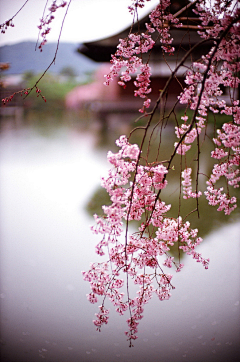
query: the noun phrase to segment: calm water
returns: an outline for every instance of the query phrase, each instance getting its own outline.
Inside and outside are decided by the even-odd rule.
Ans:
[[[191,361],[238,361],[240,350],[239,343],[240,262],[239,223],[233,223],[222,227],[207,236],[199,251],[211,259],[210,269],[206,270],[191,259],[185,260],[185,267],[182,272],[174,275],[173,283],[176,287],[169,301],[159,302],[156,298],[147,306],[144,318],[141,322],[135,348],[129,349],[125,338],[126,322],[127,317],[118,317],[111,307],[110,323],[99,334],[91,323],[98,306],[89,304],[86,298],[89,288],[88,283],[82,281],[81,271],[87,269],[90,262],[95,260],[94,247],[98,239],[88,230],[93,221],[85,211],[85,206],[108,167],[104,152],[95,149],[95,137],[89,132],[81,133],[72,128],[63,127],[50,134],[44,136],[29,127],[19,130],[4,130],[1,135],[0,157],[1,197],[1,323],[2,361],[24,362],[45,360],[54,362],[97,361],[134,361],[138,362],[159,361],[168,362]]]

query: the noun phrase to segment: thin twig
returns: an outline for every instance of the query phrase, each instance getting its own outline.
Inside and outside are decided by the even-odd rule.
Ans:
[[[71,4],[72,0],[70,0],[68,4],[67,8],[65,12],[61,26],[57,43],[55,54],[52,61],[42,74],[33,87],[32,88],[31,87],[29,92],[24,98],[24,99],[29,95],[34,88],[36,88],[37,85],[40,81],[45,75],[52,65],[55,64],[56,59],[60,42],[61,35],[63,28],[64,22],[66,18],[70,4]]]

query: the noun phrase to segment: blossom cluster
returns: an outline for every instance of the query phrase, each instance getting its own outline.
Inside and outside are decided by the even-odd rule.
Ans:
[[[228,193],[224,192],[223,186],[217,189],[215,186],[220,177],[224,177],[227,181],[228,185],[238,189],[239,185],[240,179],[239,173],[240,151],[240,133],[239,120],[237,119],[238,124],[224,123],[222,130],[218,130],[218,137],[214,141],[217,146],[213,152],[212,150],[211,156],[220,162],[215,164],[212,170],[212,174],[207,182],[207,191],[204,192],[210,205],[218,205],[218,211],[224,211],[228,216],[237,206],[237,201],[236,197],[231,197]],[[238,114],[240,108],[234,107]]]
[[[228,215],[237,207],[236,202],[236,197],[230,197],[229,186],[239,187],[239,162],[240,158],[239,154],[240,140],[240,115],[239,100],[236,99],[237,95],[237,90],[240,83],[239,72],[240,68],[239,57],[239,45],[240,39],[239,24],[235,20],[240,14],[239,10],[230,8],[230,1],[224,8],[222,2],[217,1],[213,9],[206,9],[200,1],[197,6],[200,17],[202,21],[202,27],[199,33],[203,38],[220,37],[222,33],[228,29],[227,37],[220,38],[219,43],[214,45],[207,55],[202,56],[201,61],[193,63],[191,69],[187,71],[185,82],[187,86],[183,91],[179,97],[179,102],[185,105],[199,115],[189,121],[187,115],[181,118],[185,121],[181,125],[177,126],[175,132],[179,140],[175,145],[178,154],[185,155],[190,148],[192,144],[206,126],[206,119],[209,113],[218,114],[222,114],[228,116],[229,122],[223,124],[221,129],[217,130],[217,137],[213,138],[215,149],[211,153],[211,157],[218,161],[214,165],[210,176],[207,182],[207,189],[204,193],[210,205],[214,206],[218,206],[218,211],[223,211]],[[228,186],[226,191],[222,186],[218,188],[218,182],[221,177],[225,178]],[[224,94],[223,89],[229,94],[228,101]],[[208,27],[209,23],[213,23],[215,26]],[[220,16],[224,12],[226,16]]]
[[[6,21],[2,24],[0,24],[0,29],[2,34],[5,34],[6,30],[10,27],[14,27],[14,25],[12,19],[10,19]]]
[[[40,89],[35,85],[33,88],[25,88],[19,91],[15,92],[9,96],[3,99],[2,100],[2,105],[5,106],[10,102],[13,100],[14,96],[18,95],[22,96],[20,97],[27,96],[35,87],[35,90],[38,98],[40,96],[46,103],[46,99],[44,95],[42,94]]]
[[[206,5],[206,2],[203,0],[199,0],[196,4],[196,9],[192,9],[198,16],[201,21],[201,25],[199,25],[199,33],[201,37],[205,38],[216,37],[232,22],[233,16],[236,16],[236,19],[239,15],[239,6],[238,2],[231,1],[225,0],[215,0],[214,3]]]
[[[139,112],[144,112],[145,107],[148,108],[150,104],[150,98],[148,98],[148,94],[151,92],[150,83],[151,67],[147,64],[143,64],[142,59],[138,55],[143,53],[147,53],[153,47],[154,43],[150,35],[142,33],[143,34],[130,34],[128,38],[124,39],[121,39],[116,52],[112,57],[111,61],[112,65],[110,71],[110,73],[105,76],[106,80],[104,84],[109,86],[109,82],[119,75],[122,68],[125,68],[121,73],[120,80],[118,84],[126,88],[126,83],[132,79],[132,75],[137,73],[140,68],[140,73],[136,76],[136,81],[134,81],[134,85],[138,88],[135,92],[134,95],[145,99],[143,107]]]
[[[173,24],[177,26],[181,27],[182,24],[180,22],[178,18],[174,17],[171,13],[167,11],[168,7],[172,4],[170,0],[163,0],[165,1],[160,1],[159,5],[152,11],[149,17],[151,22],[150,24],[146,24],[148,31],[152,32],[156,31],[159,33],[160,41],[161,45],[162,43],[162,50],[167,53],[172,54],[175,50],[175,48],[171,46],[173,39],[170,34],[170,25]]]
[[[166,213],[170,210],[171,205],[167,205],[157,196],[158,192],[167,186],[166,176],[169,170],[162,164],[140,165],[141,152],[138,146],[129,142],[126,136],[122,136],[115,142],[121,149],[116,153],[108,152],[108,159],[113,168],[109,170],[107,177],[102,179],[102,185],[110,195],[111,205],[103,207],[104,216],[95,216],[96,225],[91,228],[94,233],[102,235],[101,241],[96,245],[96,253],[101,256],[106,256],[106,260],[101,263],[92,264],[88,272],[83,272],[84,279],[90,283],[91,291],[88,296],[88,300],[92,303],[97,303],[99,296],[103,298],[94,323],[99,331],[101,326],[107,323],[109,311],[105,309],[105,299],[109,298],[120,315],[127,311],[131,314],[127,321],[129,329],[126,333],[127,337],[131,344],[133,340],[137,338],[139,320],[143,318],[144,305],[156,294],[161,301],[169,299],[173,288],[171,281],[173,276],[164,270],[164,268],[170,269],[174,267],[178,273],[184,265],[176,261],[171,254],[171,248],[176,242],[181,250],[208,268],[209,260],[203,258],[195,249],[203,240],[197,236],[198,230],[190,228],[190,224],[182,221],[181,216],[175,219],[166,217]],[[129,223],[132,219],[141,223],[136,233],[127,232],[124,238],[123,231],[124,222]],[[139,289],[135,297],[130,296],[129,292],[125,293],[120,290],[125,286],[127,291],[130,278],[134,284],[138,285]]]
[[[138,8],[143,8],[145,4],[145,0],[132,0],[132,6],[131,4],[128,8],[131,14],[134,14],[135,12],[136,10],[137,12]],[[152,0],[146,0],[147,2]]]
[[[185,121],[180,125],[182,126],[175,127],[175,132],[176,136],[180,139],[180,141],[175,143],[174,145],[176,149],[176,152],[181,155],[185,155],[187,151],[191,148],[191,144],[195,141],[200,134],[206,123],[204,118],[200,116],[196,118],[195,127],[191,129],[191,123],[187,123],[189,117],[187,116],[182,116],[184,117],[180,117]]]
[[[192,191],[192,181],[191,177],[192,169],[190,168],[186,168],[182,173],[182,178],[183,178],[182,182],[183,188],[183,198],[185,199],[201,197],[202,193],[201,191],[195,192]]]
[[[170,23],[180,27],[182,25],[177,18],[167,11],[170,5],[170,0],[162,0],[158,6],[151,13],[149,17],[149,23],[146,23],[146,33],[130,33],[128,37],[124,39],[119,39],[119,44],[116,53],[112,55],[110,72],[105,77],[106,79],[104,84],[107,85],[116,77],[120,77],[119,85],[125,88],[127,82],[131,80],[134,75],[136,78],[133,85],[138,89],[134,91],[134,95],[144,99],[143,106],[139,111],[142,113],[150,106],[151,102],[149,95],[151,92],[150,83],[151,69],[148,63],[144,64],[142,58],[142,54],[147,53],[154,47],[155,43],[150,34],[157,31],[159,40],[162,48],[164,52],[171,54],[176,50],[171,45],[173,38],[169,35]],[[133,5],[129,7],[130,12],[134,12],[138,7],[144,7],[144,0],[139,1],[133,1]]]
[[[57,2],[57,0],[53,0],[51,5],[48,10],[49,10],[49,13],[45,17],[43,16],[40,20],[40,24],[38,27],[38,28],[41,32],[40,34],[42,38],[42,40],[39,46],[38,47],[42,53],[43,47],[47,42],[47,36],[50,32],[51,29],[49,25],[51,24],[55,17],[53,14],[54,13],[60,8],[62,8],[66,6],[67,5],[67,1],[62,1],[62,3],[58,5]]]

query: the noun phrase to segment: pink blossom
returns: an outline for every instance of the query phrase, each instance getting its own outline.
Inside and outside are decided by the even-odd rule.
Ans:
[[[188,199],[192,197],[193,198],[197,198],[201,196],[202,195],[201,191],[196,192],[192,192],[192,184],[191,175],[192,169],[190,168],[186,168],[182,173],[183,182],[182,180],[183,190],[183,197],[184,199]]]

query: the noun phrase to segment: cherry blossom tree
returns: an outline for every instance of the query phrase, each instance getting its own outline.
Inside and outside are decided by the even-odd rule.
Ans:
[[[237,206],[236,196],[231,196],[231,189],[239,188],[240,133],[239,82],[240,8],[237,2],[225,0],[216,0],[213,5],[205,0],[194,0],[176,13],[171,13],[171,0],[160,0],[155,9],[150,13],[145,32],[130,33],[126,39],[120,39],[116,53],[112,55],[110,72],[104,77],[106,86],[117,77],[119,86],[126,87],[127,82],[133,81],[135,86],[134,96],[142,98],[143,102],[139,118],[144,124],[133,129],[129,136],[123,135],[115,142],[120,150],[116,153],[108,152],[108,160],[111,165],[108,176],[102,179],[102,186],[110,196],[111,204],[103,207],[103,216],[95,216],[95,225],[91,230],[100,236],[100,241],[96,247],[96,253],[105,260],[91,264],[89,271],[83,273],[84,280],[89,281],[91,290],[87,299],[92,303],[100,302],[99,310],[94,321],[96,327],[100,332],[102,325],[109,323],[109,309],[105,306],[108,298],[119,314],[128,313],[126,335],[130,347],[137,337],[138,325],[144,314],[144,307],[156,293],[160,301],[169,299],[171,295],[173,274],[168,272],[174,270],[179,273],[183,267],[180,259],[180,251],[190,256],[208,269],[209,259],[204,257],[196,250],[202,240],[197,229],[192,229],[186,215],[181,215],[181,207],[175,218],[166,216],[171,207],[162,197],[162,191],[168,187],[169,174],[173,167],[173,161],[181,163],[181,176],[180,198],[196,200],[196,207],[192,212],[199,216],[199,197],[206,197],[210,206],[217,207],[218,211],[229,215]],[[160,42],[163,56],[167,61],[167,57],[178,51],[172,44],[171,28],[184,28],[194,30],[200,35],[200,41],[189,49],[171,73],[155,104],[151,107],[151,69],[150,62],[152,49]],[[212,139],[215,148],[209,156],[215,160],[211,175],[205,175],[206,183],[206,190],[199,190],[200,162],[200,154],[204,143],[200,136],[208,137],[208,117],[210,113],[225,115],[221,129],[216,130]],[[163,161],[159,151],[154,161],[149,160],[149,149],[155,133],[168,121],[170,114],[174,114],[176,119],[176,141],[173,146],[173,151],[169,159]],[[167,93],[171,82],[175,79],[180,68],[185,68],[185,84],[173,108],[167,110]],[[189,6],[197,16],[198,24],[193,26],[182,22],[181,15]],[[197,148],[195,186],[192,185],[192,160],[187,159],[187,153],[195,144]],[[204,44],[209,45],[199,60],[188,65],[194,50]],[[144,6],[145,0],[133,0],[128,10],[133,14],[134,19],[138,19],[137,9]],[[141,144],[131,144],[131,137],[137,132],[141,133]],[[175,109],[179,103],[185,110],[184,116],[178,119]],[[177,244],[179,255],[177,259],[171,254],[171,248]],[[130,287],[134,284],[138,286],[138,291],[134,296]],[[131,226],[132,221],[138,221],[141,225],[136,229]],[[225,186],[219,186],[219,179],[225,179]],[[153,119],[158,113],[158,123],[153,125]],[[145,63],[143,54],[150,54]],[[148,143],[147,152],[143,147]],[[153,41],[153,33],[158,34]],[[228,96],[223,97],[225,89]]]
[[[240,65],[239,61],[240,33],[240,9],[237,1],[229,0],[217,0],[213,2],[204,0],[194,0],[176,12],[172,12],[172,0],[159,0],[159,4],[150,13],[145,32],[130,32],[127,38],[120,39],[116,53],[112,55],[110,71],[105,77],[106,87],[115,79],[122,88],[129,82],[133,82],[135,87],[133,96],[142,98],[142,105],[136,126],[129,134],[120,136],[116,143],[119,149],[116,153],[109,151],[107,157],[111,167],[106,177],[102,179],[102,186],[108,193],[111,201],[110,205],[102,205],[103,215],[94,215],[95,221],[92,231],[100,237],[95,251],[104,261],[92,263],[88,271],[83,271],[83,278],[90,283],[90,292],[87,299],[92,303],[100,303],[94,322],[96,329],[100,331],[103,325],[108,323],[109,315],[108,298],[119,315],[127,314],[128,329],[125,333],[131,347],[137,336],[139,323],[143,316],[145,306],[155,294],[161,301],[168,300],[174,287],[173,282],[173,271],[180,272],[184,265],[181,261],[182,252],[191,257],[208,269],[209,259],[198,252],[197,247],[202,242],[201,231],[191,227],[188,216],[182,214],[181,199],[188,201],[194,198],[196,207],[191,211],[199,218],[199,197],[206,198],[210,206],[227,215],[231,214],[237,206],[237,200],[231,191],[239,187],[240,134],[239,77]],[[168,59],[179,50],[173,47],[172,29],[183,29],[190,35],[190,30],[197,33],[200,38],[177,62],[174,69],[170,68],[170,76],[155,102],[151,102],[151,56],[153,48],[160,45],[162,56],[169,67]],[[180,164],[179,210],[175,218],[167,216],[172,206],[164,200],[163,191],[168,188],[175,162]],[[175,120],[175,142],[172,146],[173,151],[168,159],[161,159],[160,145],[162,141],[161,133],[172,114]],[[54,19],[54,13],[61,7],[69,6],[72,1],[52,2],[48,15],[42,17],[39,27],[41,40],[38,49],[42,51],[50,29],[49,25]],[[214,148],[209,157],[215,161],[210,175],[201,175],[200,166],[202,161],[200,155],[204,145],[204,139],[211,137]],[[167,107],[169,86],[177,77],[178,71],[183,69],[185,73],[185,84],[172,107]],[[223,122],[219,129],[214,129],[213,138],[208,131],[209,114],[222,115]],[[133,18],[133,22],[138,23],[138,9],[144,7],[146,0],[131,0],[128,6]],[[149,154],[153,139],[158,134],[159,146],[153,161]],[[191,18],[185,18],[181,15],[189,8],[194,12],[196,24],[191,24]],[[191,61],[193,52],[201,48],[201,57],[196,61]],[[9,26],[13,26],[13,18],[1,25],[2,32],[6,31]],[[198,150],[193,160],[188,157],[189,152],[194,146]],[[39,95],[38,82],[30,89],[23,90],[26,96],[35,88]],[[205,177],[205,188],[200,190],[199,181],[200,175]],[[137,133],[141,135],[139,144],[133,143],[132,138]],[[184,115],[179,117],[176,108],[180,104],[184,110]],[[178,257],[173,256],[171,250],[175,245],[178,250]],[[133,294],[134,284],[138,288],[137,293]],[[8,103],[12,99],[5,99],[2,103]],[[194,162],[197,166],[195,172],[192,166]],[[154,117],[158,119],[154,124]]]

